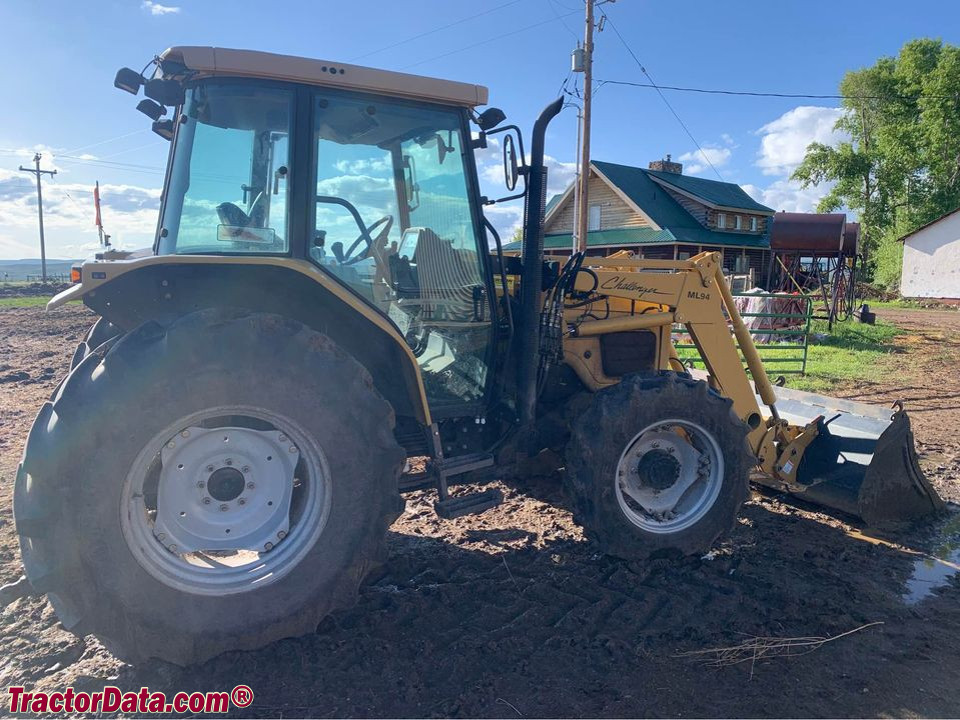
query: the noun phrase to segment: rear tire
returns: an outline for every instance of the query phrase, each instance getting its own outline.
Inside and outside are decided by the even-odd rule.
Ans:
[[[207,309],[181,318],[165,329],[152,321],[87,355],[71,373],[55,400],[44,405],[31,431],[15,487],[14,510],[25,569],[33,586],[48,596],[64,626],[78,635],[95,634],[117,656],[131,663],[157,658],[183,666],[229,651],[254,649],[279,639],[312,632],[324,615],[353,603],[362,580],[385,558],[385,531],[403,509],[397,485],[405,454],[393,438],[394,414],[363,367],[324,336],[282,316]],[[312,482],[323,488],[323,514],[312,514],[313,500],[301,500],[301,526],[294,523],[295,500],[290,503],[290,527],[250,565],[286,562],[255,582],[234,579],[220,591],[217,562],[199,572],[159,542],[158,510],[137,514],[136,507],[149,508],[163,490],[131,492],[134,470],[145,457],[160,474],[158,450],[181,438],[177,423],[186,417],[186,427],[253,427],[255,438],[270,432],[303,460],[292,477],[293,491]],[[231,410],[224,425],[205,418],[210,408]],[[244,517],[238,498],[225,502]],[[300,498],[321,497],[302,489]],[[147,523],[148,531],[130,531]]]
[[[733,527],[740,507],[749,494],[749,473],[756,461],[748,451],[746,425],[733,413],[731,401],[709,389],[706,383],[671,371],[655,375],[628,375],[617,385],[597,392],[588,410],[574,423],[571,441],[567,451],[567,492],[572,496],[575,519],[606,553],[630,560],[680,554],[696,554],[706,552],[719,536]],[[669,510],[659,507],[674,486],[682,488],[684,477],[691,483]],[[635,482],[627,492],[623,482]]]

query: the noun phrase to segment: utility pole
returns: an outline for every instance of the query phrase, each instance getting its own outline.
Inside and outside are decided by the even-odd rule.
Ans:
[[[21,165],[18,170],[31,173],[36,176],[40,243],[42,282],[46,283],[47,279],[46,266],[42,200],[41,175],[48,174],[52,176],[56,174],[57,170],[40,170],[41,153],[37,152],[34,158],[35,168],[25,168]]]
[[[593,48],[594,14],[594,0],[586,0],[585,38],[584,45],[584,87],[581,138],[581,147],[578,207],[577,218],[577,229],[578,251],[583,252],[587,249],[588,217],[588,186],[590,174],[590,150]]]

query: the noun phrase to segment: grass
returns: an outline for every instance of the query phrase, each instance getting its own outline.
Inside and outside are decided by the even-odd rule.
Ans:
[[[50,296],[15,296],[13,297],[0,297],[0,308],[22,308],[44,306],[50,300]]]
[[[838,386],[861,382],[873,382],[881,379],[892,371],[897,360],[897,350],[892,340],[902,332],[898,327],[878,320],[873,327],[851,320],[843,323],[835,323],[833,331],[829,333],[826,321],[813,321],[807,359],[806,376],[790,376],[787,383],[789,387],[807,391],[826,392]]]
[[[895,326],[878,320],[875,325],[866,325],[853,320],[842,323],[835,323],[832,332],[828,330],[827,321],[815,320],[812,323],[805,375],[786,374],[787,386],[796,389],[829,394],[830,390],[839,386],[879,380],[895,369],[898,351],[892,340],[903,331]],[[699,357],[696,350],[678,349],[678,354],[682,359]],[[776,364],[769,364],[767,369],[772,379],[777,377]],[[774,353],[760,346],[761,357],[777,357]],[[790,351],[789,355],[797,355],[801,351]]]

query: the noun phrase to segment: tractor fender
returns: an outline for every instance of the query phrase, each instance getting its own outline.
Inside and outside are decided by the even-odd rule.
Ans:
[[[151,320],[167,325],[182,315],[211,307],[233,307],[288,316],[328,336],[367,368],[379,392],[392,404],[398,416],[410,416],[426,427],[432,422],[417,361],[397,326],[353,291],[308,261],[288,258],[186,255],[140,257],[131,260],[86,262],[81,269],[81,282],[53,297],[46,307],[49,311],[68,301],[79,300],[125,332]]]

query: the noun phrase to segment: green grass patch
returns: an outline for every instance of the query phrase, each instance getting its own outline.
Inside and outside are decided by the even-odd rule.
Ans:
[[[49,296],[15,296],[13,297],[0,297],[0,308],[22,308],[44,306],[52,298]]]
[[[811,334],[807,357],[806,376],[790,376],[786,385],[800,390],[827,392],[835,387],[857,383],[879,381],[893,370],[897,360],[898,349],[893,345],[893,339],[903,331],[895,326],[878,320],[875,326],[867,325],[852,320],[842,323],[835,323],[832,332],[828,331],[826,321],[814,321],[811,326]]]
[[[860,382],[871,382],[880,380],[894,370],[899,350],[893,344],[894,338],[903,331],[891,324],[878,320],[875,325],[866,325],[853,320],[835,324],[831,332],[826,321],[814,320],[811,324],[805,375],[785,374],[787,387],[828,394],[831,389]],[[778,351],[785,356],[795,357],[802,354],[802,349],[779,351],[770,350],[758,345],[762,358],[778,357]],[[683,359],[698,359],[698,352],[692,349],[678,349],[678,355]],[[769,363],[766,367],[771,378],[777,378],[777,363]],[[793,369],[799,366],[784,362],[783,367]],[[695,365],[702,368],[702,362]]]

